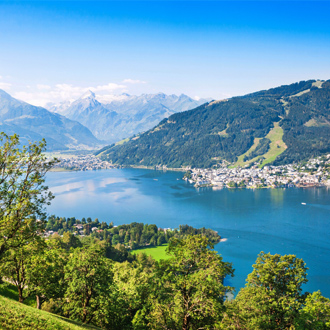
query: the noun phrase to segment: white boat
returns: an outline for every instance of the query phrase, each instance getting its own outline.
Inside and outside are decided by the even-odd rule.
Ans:
[[[303,202],[300,204],[305,205],[307,204]]]

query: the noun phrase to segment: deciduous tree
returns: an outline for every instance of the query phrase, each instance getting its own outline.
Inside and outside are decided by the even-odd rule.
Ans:
[[[111,261],[104,257],[104,250],[97,245],[86,248],[76,248],[71,254],[65,269],[65,280],[67,287],[65,295],[66,304],[65,305],[65,310],[70,318],[77,319],[85,323],[90,323],[93,319],[98,317],[98,314],[102,312],[101,308],[104,303],[104,300],[108,299],[110,289],[113,279],[113,275]]]
[[[286,255],[282,256],[278,254],[273,255],[261,252],[253,266],[254,269],[252,273],[248,275],[246,287],[240,290],[235,300],[227,304],[227,312],[222,324],[223,329],[249,329],[253,330],[262,329],[268,330],[289,329],[294,326],[295,320],[298,316],[300,310],[303,306],[305,296],[302,292],[302,285],[307,282],[307,268],[303,260],[298,258],[294,255]]]
[[[223,284],[224,277],[233,274],[233,270],[231,264],[223,262],[222,258],[216,251],[212,250],[213,247],[205,236],[197,235],[195,236],[188,236],[182,240],[172,238],[168,248],[168,252],[171,257],[170,259],[161,261],[157,264],[154,279],[154,291],[150,298],[150,311],[148,317],[151,329],[180,329],[184,330],[193,329],[209,329],[213,327],[215,323],[221,319],[225,294],[233,288],[227,287]]]
[[[45,174],[48,172],[57,160],[48,161],[43,154],[46,147],[45,139],[38,143],[31,143],[26,146],[20,146],[18,135],[8,136],[2,132],[0,135],[0,237],[0,260],[6,250],[20,247],[38,238],[44,227],[45,211],[45,206],[50,204],[53,196],[48,190],[48,187],[44,185],[45,179]]]

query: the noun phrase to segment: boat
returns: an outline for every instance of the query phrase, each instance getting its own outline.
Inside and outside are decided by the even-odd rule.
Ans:
[[[307,204],[303,202],[300,204],[305,205]]]

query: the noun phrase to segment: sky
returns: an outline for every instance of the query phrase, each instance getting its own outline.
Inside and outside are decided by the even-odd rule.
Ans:
[[[137,95],[144,93],[186,94],[197,99],[204,98],[222,99],[308,79],[330,79],[330,2],[326,1],[227,1],[113,1],[57,1],[0,1],[0,88],[17,98],[36,105],[44,105],[48,102],[57,102],[76,99],[89,89],[106,99],[109,95],[125,93]]]

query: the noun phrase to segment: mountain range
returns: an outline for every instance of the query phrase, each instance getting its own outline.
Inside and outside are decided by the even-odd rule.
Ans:
[[[206,103],[192,110],[174,114],[164,119],[155,127],[118,145],[112,145],[104,148],[97,153],[102,158],[116,164],[127,165],[140,165],[149,166],[164,165],[177,168],[182,166],[203,167],[210,167],[222,161],[230,162],[234,165],[247,166],[254,162],[264,165],[270,163],[275,165],[295,162],[330,152],[330,81],[308,80],[225,100]]]
[[[73,121],[59,114],[53,113],[41,107],[34,106],[14,98],[4,91],[0,89],[0,130],[10,135],[15,133],[19,135],[22,144],[27,144],[28,141],[39,141],[45,137],[47,144],[47,151],[74,149],[94,149],[103,145],[89,130],[77,121]]]
[[[112,96],[112,99],[106,101],[101,99],[99,100],[92,91],[89,91],[74,102],[65,101],[59,104],[54,104],[50,103],[46,106],[48,110],[61,114],[72,120],[77,121],[88,128],[98,139],[107,141],[109,143],[114,143],[149,129],[158,124],[162,119],[166,118],[175,113],[191,109],[207,102],[206,99],[195,100],[186,95],[182,94],[180,96],[174,95],[167,95],[163,93],[153,94],[143,94],[139,96],[124,94]]]

